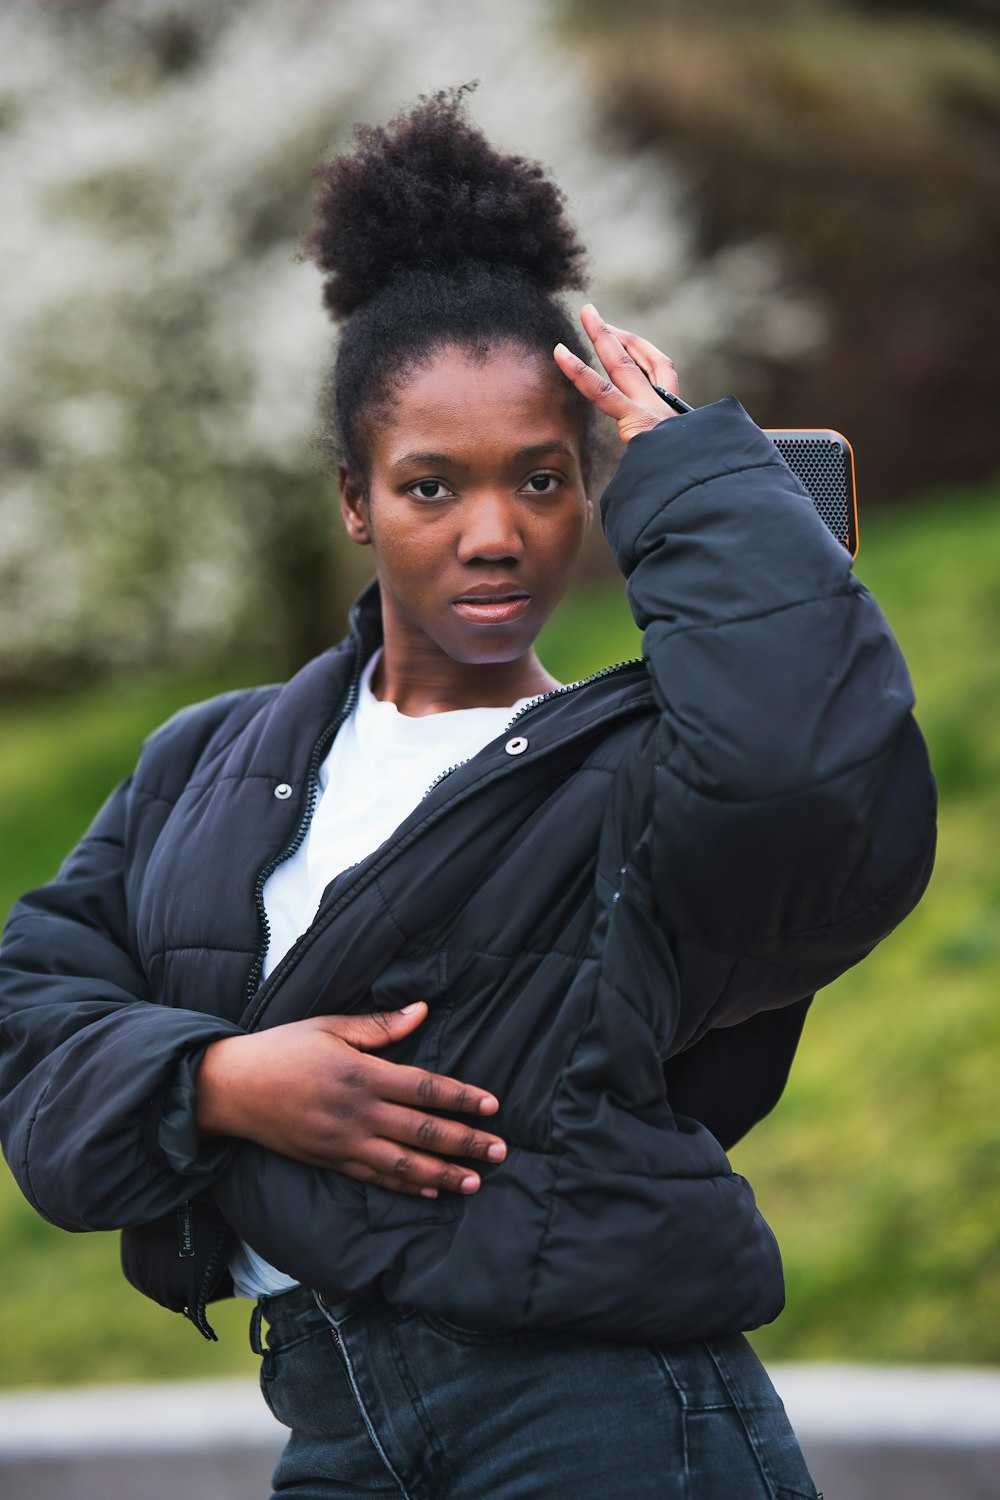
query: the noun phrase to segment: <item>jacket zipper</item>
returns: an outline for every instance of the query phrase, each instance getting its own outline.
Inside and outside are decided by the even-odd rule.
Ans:
[[[232,1240],[232,1231],[227,1227],[218,1234],[209,1251],[194,1307],[186,1306],[183,1309],[184,1316],[188,1318],[207,1341],[218,1341],[218,1336],[207,1318],[207,1306],[210,1294],[223,1259]]]
[[[270,943],[271,931],[263,894],[265,884],[274,870],[297,852],[305,837],[312,819],[318,798],[318,777],[325,751],[341,726],[352,712],[357,698],[363,664],[361,660],[361,639],[358,624],[359,607],[355,606],[350,612],[349,619],[355,654],[352,676],[340,712],[327,726],[314,745],[307,768],[307,798],[304,810],[292,842],[264,866],[257,876],[254,895],[262,941],[247,980],[246,991],[247,1004],[251,1003],[257,990],[262,969]]]
[[[565,684],[533,698],[519,709],[508,721],[501,733],[505,734],[519,718],[541,703],[570,692],[593,682],[644,663],[644,658],[638,657],[604,667],[587,677],[569,684]],[[423,794],[424,799],[442,780],[465,764],[473,757],[467,757],[442,770]]]

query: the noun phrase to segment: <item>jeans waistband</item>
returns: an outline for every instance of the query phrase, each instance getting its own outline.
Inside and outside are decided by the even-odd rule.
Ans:
[[[370,1295],[333,1300],[301,1285],[285,1292],[259,1298],[251,1315],[250,1332],[250,1345],[255,1354],[264,1355],[268,1348],[284,1347],[335,1323],[339,1325],[375,1300]],[[268,1325],[266,1348],[262,1332],[262,1321]]]

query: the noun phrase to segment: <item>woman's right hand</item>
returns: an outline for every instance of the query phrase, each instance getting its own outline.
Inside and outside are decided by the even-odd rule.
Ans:
[[[430,1112],[441,1111],[479,1115],[494,1113],[500,1105],[493,1095],[457,1080],[369,1055],[372,1051],[407,1037],[428,1015],[426,1003],[419,1002],[400,1011],[353,1016],[320,1016],[214,1042],[207,1047],[196,1075],[196,1119],[202,1134],[238,1136],[315,1167],[330,1168],[355,1178],[407,1194],[436,1197],[441,1189],[473,1194],[480,1186],[479,1174],[440,1158],[444,1156],[501,1161],[507,1150],[500,1138]]]
[[[581,310],[580,320],[606,372],[603,376],[576,356],[562,342],[556,345],[553,353],[559,368],[587,399],[617,422],[621,440],[627,444],[633,436],[672,418],[676,412],[655,393],[653,383],[677,396],[679,392],[677,373],[671,359],[644,337],[606,323],[594,305],[588,302]]]

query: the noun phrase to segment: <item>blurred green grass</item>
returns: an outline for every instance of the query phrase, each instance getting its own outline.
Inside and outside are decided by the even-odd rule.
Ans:
[[[995,1105],[1000,1052],[1000,864],[996,858],[1000,805],[1000,487],[975,492],[935,493],[908,507],[863,520],[858,573],[881,603],[908,658],[941,792],[941,837],[937,868],[924,902],[863,964],[820,994],[813,1006],[789,1085],[777,1111],[732,1152],[733,1166],[749,1178],[784,1251],[788,1305],[776,1323],[751,1336],[762,1357],[1000,1363],[1000,1114]],[[229,1302],[214,1309],[220,1343],[207,1348],[186,1322],[149,1304],[120,1278],[116,1235],[69,1236],[35,1217],[4,1170],[0,1175],[0,1319],[6,1350],[0,1385],[35,1385],[208,1375],[256,1369],[246,1338],[247,1304]],[[211,677],[174,676],[115,684],[6,712],[0,732],[0,849],[0,909],[50,875],[114,782],[132,766],[142,736],[177,707],[216,691],[271,676],[266,665]],[[563,681],[638,653],[638,638],[619,582],[574,593],[562,606],[538,642],[545,664]]]

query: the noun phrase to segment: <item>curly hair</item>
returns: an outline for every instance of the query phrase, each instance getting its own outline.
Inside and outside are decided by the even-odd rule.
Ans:
[[[541,354],[559,379],[550,351],[560,340],[585,360],[588,354],[556,293],[583,285],[584,249],[566,216],[562,192],[539,163],[498,151],[464,115],[463,97],[477,86],[475,82],[426,96],[383,126],[355,125],[355,149],[319,166],[314,222],[302,247],[324,274],[324,304],[334,320],[343,323],[337,359],[322,398],[319,443],[324,452],[368,480],[370,469],[369,438],[372,425],[390,417],[392,392],[402,369],[423,363],[445,344],[459,344],[484,360],[495,344]],[[566,381],[563,395],[579,424],[584,474],[588,471],[595,434],[593,407]]]

